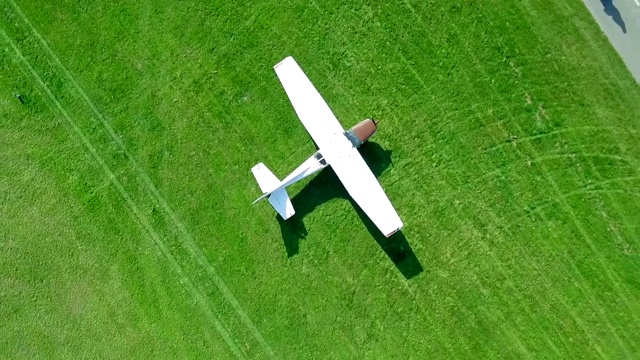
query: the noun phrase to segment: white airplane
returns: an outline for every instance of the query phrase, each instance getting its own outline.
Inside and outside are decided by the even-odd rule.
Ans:
[[[349,130],[345,131],[321,96],[293,58],[289,56],[273,67],[299,118],[319,149],[281,182],[263,163],[256,164],[251,170],[264,194],[254,201],[254,204],[267,197],[276,211],[286,220],[295,214],[290,198],[287,193],[286,187],[307,177],[326,167],[331,166],[349,194],[386,237],[402,229],[403,223],[372,172],[359,153],[357,148],[371,137],[378,128],[374,119],[364,120]]]

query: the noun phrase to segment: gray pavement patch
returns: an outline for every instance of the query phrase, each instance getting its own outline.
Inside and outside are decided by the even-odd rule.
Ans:
[[[640,6],[636,0],[583,0],[586,6],[624,62],[631,73],[635,78],[638,83],[640,83]]]

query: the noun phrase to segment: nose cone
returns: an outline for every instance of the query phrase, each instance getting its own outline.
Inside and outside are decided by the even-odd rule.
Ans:
[[[377,130],[377,122],[373,119],[365,119],[350,129],[350,130],[358,139],[362,143],[366,142]]]

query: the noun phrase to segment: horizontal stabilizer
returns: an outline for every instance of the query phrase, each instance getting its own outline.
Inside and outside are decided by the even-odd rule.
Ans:
[[[269,197],[269,201],[273,207],[279,214],[285,220],[289,218],[295,214],[294,209],[288,194],[284,187],[273,192]]]
[[[251,170],[255,177],[257,181],[259,186],[263,193],[268,193],[276,189],[280,184],[280,180],[262,163],[258,163],[260,164],[255,165]]]
[[[253,202],[255,203],[267,197],[268,197],[270,203],[273,207],[280,215],[285,220],[289,218],[295,214],[292,203],[286,190],[282,183],[263,163],[259,163],[252,168],[251,170],[255,177],[261,190],[265,193]]]

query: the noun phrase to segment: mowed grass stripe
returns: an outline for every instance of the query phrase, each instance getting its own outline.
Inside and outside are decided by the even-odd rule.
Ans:
[[[335,357],[405,358],[599,357],[594,342],[606,357],[624,358],[634,353],[639,325],[632,323],[638,289],[634,230],[637,236],[637,195],[629,195],[638,183],[631,159],[637,156],[632,109],[617,114],[615,109],[634,102],[620,69],[613,69],[623,83],[611,85],[605,58],[576,56],[591,49],[569,23],[574,15],[551,9],[534,15],[506,2],[389,3],[339,2],[237,5],[188,0],[180,3],[141,1],[114,6],[101,0],[72,7],[15,0],[107,120],[221,275],[279,355],[289,358]],[[367,112],[384,120],[375,140],[394,160],[379,179],[407,226],[403,232],[425,271],[407,281],[356,217],[349,200],[318,195],[339,183],[322,174],[290,191],[304,216],[305,238],[299,241],[299,253],[288,258],[280,237],[286,231],[268,204],[248,206],[258,190],[248,168],[262,160],[279,176],[288,171],[313,148],[270,67],[285,54],[296,57],[346,128]],[[76,242],[107,249],[133,245],[124,258],[118,250],[102,257],[120,270],[135,298],[134,310],[151,318],[173,313],[173,319],[148,329],[166,344],[207,352],[220,338],[196,304],[174,311],[153,297],[152,287],[178,294],[175,305],[190,304],[191,296],[175,280],[161,253],[147,240],[155,257],[138,254],[134,242],[117,237],[138,237],[139,230],[115,187],[103,201],[89,206],[82,200],[93,190],[67,178],[74,161],[56,158],[58,165],[43,169],[76,204],[75,218],[103,225],[106,208],[118,207],[129,226],[110,226],[101,238],[85,234]],[[24,24],[8,3],[10,21],[7,32],[91,142],[162,239],[247,358],[263,349],[181,240],[180,232],[82,97],[29,31],[15,31],[14,24]],[[557,195],[558,190],[581,221],[611,271],[621,277],[626,293],[617,294]],[[95,343],[118,346],[121,339],[82,339],[87,349]],[[27,114],[38,106],[14,104],[10,115]],[[624,239],[631,245],[625,256],[614,247]],[[167,334],[166,329],[186,328],[199,321],[198,329]],[[91,166],[92,188],[101,184],[98,170]],[[25,323],[38,312],[25,303]],[[28,135],[33,125],[27,115],[21,134]],[[549,115],[536,122],[539,104]],[[606,93],[610,89],[628,94],[618,99]],[[55,143],[66,141],[66,131],[59,131]],[[152,263],[141,276],[138,262]],[[74,147],[74,158],[82,159],[83,149]],[[557,181],[557,192],[548,183],[548,176]],[[14,90],[27,93],[16,79]],[[587,35],[600,29],[586,26]],[[541,10],[543,4],[525,3]]]
[[[210,274],[215,284],[225,298],[234,308],[242,323],[246,325],[270,357],[275,357],[275,354],[258,329],[253,323],[243,308],[212,265],[194,241],[190,233],[178,218],[175,212],[160,193],[144,170],[127,149],[123,141],[116,133],[104,116],[53,51],[37,30],[13,0],[8,0],[39,41],[48,54],[65,76],[69,80],[96,117],[107,130],[111,138],[122,150],[134,168],[148,190],[158,202],[162,209],[169,217],[180,233],[183,244],[196,259],[201,266]],[[39,82],[43,85],[42,81],[38,78]],[[46,94],[50,94],[48,88]],[[27,63],[31,71],[33,70]],[[56,102],[57,107],[60,104]]]
[[[70,116],[54,95],[49,88],[43,81],[4,30],[0,29],[1,34],[5,40],[11,47],[18,62],[23,64],[28,70],[29,74],[32,78],[40,87],[73,130],[77,138],[87,149],[95,161],[103,170],[107,175],[111,183],[115,186],[119,193],[130,209],[136,221],[144,231],[148,233],[152,242],[159,248],[171,267],[181,279],[182,282],[193,297],[201,306],[202,310],[228,345],[233,354],[238,358],[244,359],[243,354],[220,321],[209,307],[205,297],[194,285],[191,280],[185,273],[167,248],[160,236],[142,213],[130,195],[114,174],[76,123]]]
[[[510,317],[506,315],[503,310],[494,311],[504,328],[504,333],[514,346],[517,351],[528,358],[533,358],[534,354],[529,351],[527,346],[523,341],[519,335],[519,331],[511,324]],[[494,256],[493,252],[487,250],[487,252],[505,279],[509,279],[511,273],[507,270],[506,265]],[[478,213],[485,212],[492,215],[493,213],[488,206],[484,205],[479,201],[473,202]],[[408,61],[404,58],[412,72],[427,91],[429,90],[424,79],[419,74]],[[455,186],[445,178],[441,178],[441,182],[450,190],[449,193],[453,195],[458,192]],[[508,286],[512,289],[511,294],[519,294],[520,292],[513,282],[507,280]],[[422,18],[408,2],[407,5],[420,23],[424,23]],[[460,216],[461,213],[457,212],[455,218],[459,224],[465,223],[465,219]],[[546,338],[547,343],[557,355],[559,352],[558,348]],[[459,33],[459,28],[455,27],[452,31],[457,33],[459,39],[464,39],[463,35]],[[459,134],[462,138],[465,135],[473,135],[471,129]],[[478,240],[482,241],[482,235],[476,230],[473,231]],[[533,319],[534,315],[528,308],[527,317]],[[469,55],[474,55],[469,49],[468,44],[464,45]],[[444,114],[446,109],[440,105],[439,113]],[[464,146],[471,149],[468,143],[463,141]],[[481,223],[487,223],[488,219],[481,219]],[[499,143],[499,139],[494,138],[494,142]],[[465,316],[472,318],[469,314],[465,312]],[[447,202],[454,199],[447,198]],[[471,78],[466,79],[471,82]],[[464,309],[461,304],[460,308]]]
[[[497,317],[504,328],[504,334],[516,347],[512,350],[516,350],[521,354],[526,356],[531,359],[534,355],[527,350],[527,347],[519,336],[516,328],[512,326],[510,321],[507,321],[509,317],[501,309],[493,312]],[[430,90],[426,81],[403,54],[399,53],[398,55],[407,68],[427,92]],[[465,305],[463,304],[459,295],[454,294],[457,304],[457,310],[461,311],[464,316],[468,321],[472,321],[473,317],[469,311],[465,309]],[[475,346],[469,339],[465,339],[463,346],[468,357],[473,355]],[[460,192],[443,176],[438,182],[445,184],[450,194],[454,195]],[[509,273],[501,262],[497,261],[495,262],[506,280],[509,278]],[[406,5],[420,22],[423,22],[422,18],[408,2]],[[446,116],[447,110],[440,103],[433,104],[439,108],[438,114]],[[454,217],[460,225],[465,222],[458,212],[456,212]],[[514,293],[518,293],[517,289],[510,283]],[[429,137],[426,142],[433,141],[436,137]],[[417,297],[418,303],[425,301]],[[480,238],[479,233],[475,232],[476,236]],[[527,314],[532,319],[532,313]],[[451,344],[447,347],[451,350]],[[424,317],[429,317],[426,313]],[[470,135],[471,130],[467,131]],[[557,354],[558,350],[554,348]]]
[[[448,330],[457,334],[459,340],[455,343],[441,340],[446,338],[443,332],[437,331],[443,327],[437,327],[434,336],[430,336],[429,340],[434,340],[439,343],[442,347],[447,349],[449,356],[455,356],[472,357],[475,352],[476,344],[476,340],[464,337],[465,328],[456,324]],[[424,78],[415,70],[413,66],[402,52],[399,51],[388,55],[391,62],[403,64],[405,69],[409,71],[426,91],[430,90]],[[382,116],[384,128],[391,132],[394,126],[402,126],[397,117],[395,109],[390,108],[388,104],[383,104],[384,110]],[[464,322],[470,322],[472,318],[471,313],[465,309],[465,305],[461,302],[457,294],[452,294],[452,298],[456,300],[455,309],[461,313]],[[420,304],[429,303],[428,299],[422,296],[420,292],[411,292],[414,304]],[[417,306],[416,311],[420,314],[423,319],[428,321],[432,316],[427,309]],[[524,349],[524,344],[512,336],[513,330],[506,335],[512,340],[517,343],[520,350]],[[344,100],[347,94],[344,90],[338,93],[344,94],[342,102],[346,101],[350,104],[357,105],[352,100]],[[354,54],[356,58],[359,58],[358,53],[351,50],[345,50],[348,55]],[[424,35],[424,40],[428,38],[431,42],[431,36],[427,31]],[[332,91],[334,94],[345,87],[336,87]],[[404,4],[415,14],[415,12],[409,3]],[[411,15],[400,10],[404,17],[410,17]],[[406,213],[403,215],[408,217],[417,214]],[[445,114],[441,105],[439,114]],[[442,294],[433,294],[432,292],[431,296],[437,297]],[[382,29],[383,33],[388,33],[388,29]],[[509,322],[503,322],[504,326],[509,326]],[[341,35],[345,42],[349,42],[343,37],[346,35]],[[391,119],[383,117],[386,115],[391,117]],[[391,93],[385,95],[392,97]]]
[[[558,200],[563,206],[567,214],[569,214],[574,225],[590,247],[593,255],[597,258],[602,270],[606,273],[611,283],[617,291],[620,298],[627,299],[628,293],[621,290],[619,286],[620,279],[611,273],[610,269],[596,248],[594,242],[585,230],[583,226],[571,207],[566,200],[561,191],[557,183],[546,166],[542,162],[539,166],[547,181],[552,187],[555,194],[554,198]],[[534,154],[533,162],[542,159],[551,159],[557,156],[542,156],[536,155],[537,151],[528,142],[522,145],[529,150],[524,153],[516,149],[515,151],[520,153],[524,159],[526,152]],[[592,289],[582,287],[582,291],[588,294],[588,298],[592,305],[592,309],[599,310],[601,305],[597,302],[595,294]],[[620,336],[605,318],[605,323],[617,340],[622,349],[627,350]],[[597,339],[591,333],[587,331],[587,327],[583,324],[584,333],[591,338],[599,354],[604,357],[605,355],[597,344]],[[518,130],[517,133],[526,133],[516,121],[513,126]],[[619,160],[621,157],[614,155],[607,155],[597,154],[591,156],[608,156]],[[509,131],[504,127],[504,135],[509,136]],[[558,157],[564,157],[571,156],[571,154],[563,154]],[[582,277],[583,283],[586,283],[586,279]],[[623,160],[630,161],[630,159],[622,158]],[[512,112],[509,108],[504,108],[507,110]],[[574,314],[576,320],[579,318]],[[524,93],[524,89],[519,89]]]
[[[603,191],[609,200],[609,204],[615,209],[618,216],[626,220],[627,224],[631,224],[638,223],[638,218],[631,216],[640,211],[637,206],[633,209],[625,208],[612,196],[612,192]],[[622,92],[613,85],[616,83],[604,78],[601,82],[607,87],[608,92],[616,94],[618,96],[627,98],[632,103],[637,103],[638,99],[637,92]],[[608,52],[599,51],[596,42],[605,43],[609,48],[610,45],[604,34],[599,33],[599,39],[593,39],[589,36],[585,36],[589,42],[593,53],[601,58],[603,63],[608,61],[604,58]],[[619,231],[612,225],[609,226],[621,247],[630,246],[640,246],[637,238],[634,244],[632,239],[623,239]],[[572,23],[577,30],[584,34],[586,33],[589,25],[579,17],[573,16]],[[640,175],[640,159],[637,157],[628,157],[630,168],[636,175]],[[590,163],[591,170],[602,182],[611,181],[598,171],[594,157]],[[572,13],[571,4],[566,3],[552,4],[551,5],[561,9],[565,15]],[[626,296],[623,300],[629,311],[636,312],[640,309],[633,309],[633,305],[637,305],[637,301],[635,304],[629,303]],[[620,152],[629,152],[629,149],[624,146],[624,142],[619,142],[616,147]],[[637,131],[629,129],[619,135],[620,137],[629,136],[630,134],[637,135]],[[609,220],[607,217],[602,203],[598,203],[605,220]],[[626,194],[637,197],[639,193],[635,191],[622,191]],[[613,52],[613,56],[618,63],[622,63],[617,53]],[[611,180],[629,180],[629,177],[617,177]],[[579,9],[584,13],[588,12],[585,6]],[[589,16],[585,18],[593,23],[593,19]],[[625,65],[616,68],[627,70]],[[618,115],[616,114],[602,114],[603,118],[608,115]],[[631,189],[638,188],[639,184],[635,186],[630,186]],[[612,73],[616,67],[610,67]],[[620,75],[616,73],[617,78],[621,80]],[[596,73],[602,77],[604,73]],[[633,137],[640,141],[638,136]],[[628,71],[622,75],[628,75]],[[638,204],[637,199],[634,204]]]
[[[539,166],[546,180],[551,184],[555,194],[554,199],[562,201],[564,205],[565,210],[568,210],[573,222],[578,228],[582,235],[589,244],[594,254],[599,257],[599,253],[596,252],[590,238],[588,238],[586,233],[580,224],[575,214],[571,211],[571,207],[565,201],[557,184],[556,184],[547,168],[541,163]],[[583,334],[588,337],[598,353],[602,357],[607,357],[599,344],[598,339],[589,329],[589,327],[581,320],[579,315],[561,298],[559,298],[565,309],[572,317],[582,330]],[[570,155],[558,155],[544,156],[536,155],[538,152],[527,143],[522,145],[529,148],[530,153],[534,154],[533,162],[537,162],[547,159],[552,159],[556,157],[565,157]],[[587,294],[593,309],[598,309],[600,305],[596,303],[595,294],[590,288],[581,287],[581,290]],[[619,335],[613,328],[608,321],[604,320],[607,326],[616,338],[620,345],[624,346]],[[518,134],[527,133],[516,124],[512,126],[516,129]],[[522,158],[526,158],[526,152],[520,151],[516,147],[514,151],[518,152]],[[505,137],[510,136],[511,132],[503,127]],[[610,271],[601,259],[600,262],[606,272]],[[480,65],[477,70],[486,72]],[[505,107],[505,110],[513,114],[510,108]],[[586,278],[581,277],[582,282],[586,284]],[[610,281],[617,281],[612,276]],[[501,140],[497,138],[493,139],[497,142]],[[470,51],[469,55],[474,55]],[[476,63],[481,65],[481,61]],[[547,221],[549,220],[542,217]]]
[[[636,178],[640,177],[640,158],[617,154],[577,152],[575,153],[563,154],[576,162],[581,156],[585,159],[595,175],[594,178],[603,182],[613,180],[623,180]],[[605,178],[597,169],[594,161],[598,158],[602,158],[615,160],[625,162],[628,166],[619,166],[619,168],[624,168],[635,176],[632,177],[624,177],[619,179],[616,177],[612,179]],[[621,287],[622,281],[616,274],[611,272],[610,268],[605,264],[607,263],[602,257],[598,257],[603,268],[621,299],[624,299],[628,310],[632,311],[632,304],[628,301],[630,294],[627,289]],[[560,200],[569,210],[575,220],[577,226],[594,252],[597,252],[594,241],[584,228],[580,222],[579,217],[575,215],[573,209],[566,200],[567,198],[564,194],[560,194],[560,189],[552,182]],[[578,28],[582,18],[575,15],[575,10],[565,3],[561,4],[552,4],[565,18],[572,19],[571,24]],[[619,93],[619,90],[612,85],[616,82],[602,80],[604,84],[607,84],[611,93]],[[627,92],[623,94],[632,102],[639,98],[637,92]],[[604,192],[609,198],[613,207],[618,211],[618,203],[612,198],[608,192]],[[582,32],[584,40],[592,44],[595,42],[588,36],[584,30]],[[595,45],[593,54],[603,55],[607,53],[603,51],[595,51]],[[585,13],[587,10],[580,3],[580,10]],[[533,17],[528,20],[534,21],[540,17]],[[582,180],[586,180],[586,174],[583,174]],[[629,82],[628,77],[626,80],[620,79],[620,81]],[[634,135],[638,133],[635,131],[630,131]],[[615,150],[621,151],[618,146]],[[606,64],[606,59],[601,62]],[[523,4],[528,2],[522,2],[518,4]],[[630,219],[630,224],[634,221]]]
[[[511,324],[510,317],[504,314],[504,310],[494,310],[492,314],[496,316],[503,328],[503,333],[510,342],[516,346],[511,350],[517,350],[519,354],[526,356],[526,358],[533,358],[534,356],[519,336],[516,328]],[[444,184],[451,196],[447,197],[445,201],[453,201],[459,191],[452,183],[442,176],[440,183]],[[490,257],[505,279],[509,279],[510,273],[505,267],[505,264],[495,257],[492,252],[488,251]],[[424,85],[425,81],[407,60],[404,58],[412,72],[427,91],[429,89]],[[473,318],[470,313],[465,309],[460,297],[456,296],[458,302],[457,309],[461,311],[469,319]],[[473,352],[473,346],[469,342],[465,342],[464,347],[467,352],[467,356],[472,356]],[[461,216],[461,213],[455,212],[454,218],[460,224],[464,223],[466,219]],[[512,290],[512,294],[518,294],[519,292],[512,282],[507,283]],[[479,232],[473,231],[478,240],[482,238]],[[476,210],[485,210],[486,208],[481,207],[476,203]],[[551,342],[550,345],[557,354],[558,350]],[[445,113],[445,109],[440,107],[440,113]],[[527,316],[533,318],[532,312],[528,312]],[[431,139],[435,139],[433,136]]]
[[[510,134],[505,128],[504,135],[506,137],[510,136]],[[496,138],[494,138],[494,141],[497,143],[501,143],[503,142]],[[469,51],[467,52],[471,55],[473,55],[473,51]],[[575,313],[573,317],[577,319],[577,315]],[[547,173],[546,179],[550,178],[550,177]],[[521,128],[519,133],[524,133]],[[568,306],[565,302],[565,306],[569,309]],[[480,68],[478,70],[482,71],[484,70]],[[480,63],[478,60],[476,63]],[[502,146],[499,146],[499,148],[502,148]],[[618,157],[614,155],[613,155],[613,157]],[[488,72],[484,71],[485,74]],[[468,45],[467,48],[468,49],[469,49]],[[583,328],[584,329],[585,329],[584,325]],[[619,337],[618,335],[618,339],[619,341]],[[415,70],[414,73],[416,73]],[[423,80],[422,83],[424,83]],[[618,342],[621,343],[621,341]],[[629,294],[624,294],[627,295]],[[628,160],[627,158],[626,160]],[[587,335],[589,335],[588,333]],[[575,216],[574,217],[575,219]],[[593,337],[592,338],[593,340]]]
[[[419,79],[420,83],[424,86],[425,82],[423,79]],[[415,70],[411,69],[415,76],[416,73],[417,75],[417,72]],[[506,276],[508,276],[508,272],[507,274],[504,270],[503,273],[505,273]],[[497,141],[495,142],[499,142],[499,143],[501,142]],[[515,288],[512,290],[516,290]],[[506,135],[508,135],[507,133]],[[460,218],[459,220],[461,220]]]

